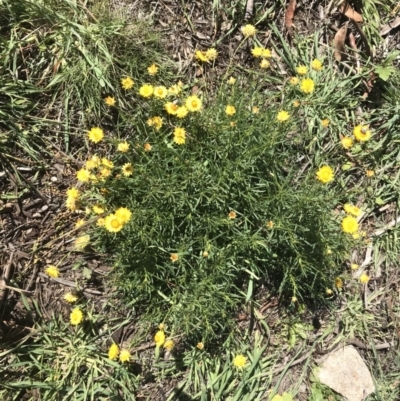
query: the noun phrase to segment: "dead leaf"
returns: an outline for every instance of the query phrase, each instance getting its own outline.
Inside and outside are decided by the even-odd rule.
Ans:
[[[346,1],[345,3],[340,6],[342,7],[339,7],[339,12],[340,12],[350,19],[351,19],[356,22],[363,22],[363,19],[361,15],[357,12],[351,7],[351,5],[350,7]]]
[[[296,6],[296,0],[290,0],[285,14],[285,25],[287,30],[289,30],[292,28],[294,15],[295,10]]]
[[[347,33],[347,28],[348,24],[347,22],[344,26],[339,29],[335,35],[334,40],[334,49],[335,47],[334,55],[336,60],[339,61],[342,59],[342,55],[344,55],[345,46],[345,42]]]
[[[396,17],[392,22],[390,22],[382,27],[380,31],[380,35],[382,36],[387,34],[393,29],[399,26],[400,26],[400,17]]]

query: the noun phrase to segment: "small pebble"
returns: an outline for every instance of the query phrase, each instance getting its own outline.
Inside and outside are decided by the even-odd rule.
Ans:
[[[58,180],[56,176],[52,176],[54,177],[51,177],[51,181],[53,182],[57,182]]]

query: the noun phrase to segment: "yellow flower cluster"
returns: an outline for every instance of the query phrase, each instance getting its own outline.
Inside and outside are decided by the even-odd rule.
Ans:
[[[116,212],[105,217],[104,222],[104,226],[107,231],[115,233],[121,231],[125,224],[131,219],[132,213],[128,208],[122,207],[114,211]]]
[[[125,362],[129,362],[131,357],[131,354],[129,350],[125,349],[120,350],[118,345],[114,343],[109,347],[108,354],[108,356],[110,360],[115,360],[119,357],[120,362],[124,363]]]
[[[103,180],[111,175],[111,171],[114,166],[113,162],[106,158],[99,158],[96,154],[90,159],[85,162],[85,167],[79,170],[76,175],[79,182],[85,183],[90,181],[97,182]],[[93,174],[92,170],[94,170],[97,169],[97,174]]]
[[[216,49],[215,48],[211,48],[206,51],[197,50],[195,53],[195,58],[199,61],[204,62],[208,62],[216,60],[218,53]]]

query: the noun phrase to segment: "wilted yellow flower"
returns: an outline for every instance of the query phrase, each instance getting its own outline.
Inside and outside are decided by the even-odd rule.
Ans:
[[[168,92],[167,88],[164,86],[158,86],[154,88],[154,96],[160,99],[164,99],[167,96]]]
[[[130,144],[125,141],[126,142],[122,142],[117,145],[117,150],[120,152],[124,153],[128,151],[130,147]]]
[[[321,125],[326,128],[327,127],[329,126],[330,122],[330,120],[326,118],[322,120],[321,121]]]
[[[173,141],[177,144],[180,145],[185,143],[186,141],[186,133],[185,129],[180,127],[176,127],[174,131],[174,137]]]
[[[229,83],[227,84],[234,85],[236,82],[236,78],[232,77],[230,77],[227,82]]]
[[[75,239],[74,244],[74,250],[76,251],[80,251],[84,249],[90,242],[90,235],[87,234],[79,237]]]
[[[296,68],[296,72],[300,75],[306,75],[308,71],[307,67],[303,65],[301,65]]]
[[[95,143],[97,143],[103,140],[104,136],[104,133],[102,129],[98,127],[92,127],[88,132],[88,136],[89,140]]]
[[[106,158],[102,158],[101,160],[101,164],[106,167],[110,169],[112,169],[114,167],[114,163],[108,159]]]
[[[45,272],[48,276],[56,278],[59,277],[59,271],[57,267],[58,266],[53,265],[49,265],[45,270]]]
[[[335,284],[336,288],[341,289],[343,286],[343,280],[339,277],[338,276],[335,280]]]
[[[115,98],[110,96],[109,96],[104,99],[105,103],[109,106],[114,106],[116,102]]]
[[[75,199],[71,197],[67,197],[66,204],[66,208],[73,212],[76,211],[77,207],[78,207],[76,199]]]
[[[241,31],[245,38],[251,37],[255,35],[257,31],[256,29],[253,25],[249,24],[247,24],[241,28]]]
[[[247,359],[246,357],[240,354],[236,356],[235,357],[233,361],[233,365],[238,368],[241,369],[246,365]]]
[[[129,351],[125,349],[123,349],[120,351],[120,355],[119,358],[121,362],[129,362],[131,355]]]
[[[326,292],[326,295],[332,295],[333,293],[333,291],[331,289],[327,288],[325,292]]]
[[[179,257],[178,254],[174,253],[173,252],[170,256],[171,261],[173,262],[178,261]]]
[[[156,75],[158,71],[158,66],[157,68],[156,64],[153,64],[147,68],[148,73],[152,76]]]
[[[298,100],[294,100],[293,102],[293,106],[295,107],[299,107],[301,104],[302,103]]]
[[[151,126],[152,126],[158,131],[160,130],[163,124],[163,121],[161,117],[157,116],[150,118],[147,122],[148,125]]]
[[[83,312],[78,308],[74,308],[71,313],[70,316],[70,322],[72,325],[76,325],[80,324],[83,320]]]
[[[167,339],[164,344],[164,348],[168,350],[169,351],[171,351],[174,346],[174,341],[170,339]]]
[[[322,166],[317,172],[316,176],[318,180],[325,184],[331,182],[334,178],[334,173],[333,169],[329,166],[325,165],[326,166]]]
[[[171,86],[168,90],[169,94],[175,95],[179,95],[179,94],[181,91],[181,86],[179,85],[175,85]]]
[[[144,146],[144,150],[148,152],[149,151],[151,151],[152,147],[150,143],[145,143]]]
[[[121,79],[121,84],[123,88],[123,89],[127,90],[132,88],[134,86],[134,82],[130,77],[126,77]]]
[[[374,170],[366,170],[366,176],[369,177],[369,178],[374,176],[375,174]]]
[[[360,208],[356,206],[349,204],[345,204],[344,207],[345,212],[348,214],[352,215],[356,217],[360,216],[362,212]]]
[[[252,109],[252,113],[254,114],[258,114],[260,110],[259,107],[255,106],[253,106]]]
[[[371,135],[371,131],[368,128],[370,127],[366,126],[359,125],[353,128],[353,134],[356,140],[362,142],[368,141],[370,139]]]
[[[359,276],[359,281],[363,284],[365,284],[369,282],[370,278],[366,273],[362,273],[360,277]]]
[[[204,251],[202,254],[203,257],[206,258],[209,256],[209,255],[208,251]]]
[[[271,51],[268,49],[263,49],[262,53],[262,57],[265,58],[271,58],[272,56]]]
[[[115,215],[124,225],[126,223],[131,219],[132,213],[129,209],[124,207],[120,207],[120,208],[116,210]]]
[[[114,360],[118,358],[119,352],[119,348],[117,344],[113,343],[110,347],[108,352],[108,356],[110,360]]]
[[[347,216],[342,220],[342,224],[341,222],[343,232],[352,234],[358,231],[358,224],[357,219],[351,216]]]
[[[299,83],[299,79],[296,77],[291,77],[289,80],[290,84],[295,85],[297,85]]]
[[[236,125],[236,121],[231,121],[230,124],[231,127],[235,127]]]
[[[349,137],[346,136],[341,139],[342,146],[346,149],[348,149],[352,147],[353,145],[353,139],[350,137]]]
[[[105,219],[103,218],[99,218],[97,221],[96,225],[99,227],[103,227],[105,224]]]
[[[73,303],[77,301],[78,300],[78,296],[70,292],[69,292],[65,294],[63,298],[64,298],[65,301],[69,303]]]
[[[71,188],[69,188],[66,193],[67,193],[67,197],[73,198],[74,199],[78,199],[80,195],[80,191],[77,188],[73,187]]]
[[[132,175],[133,173],[133,167],[131,163],[127,163],[122,166],[122,174],[126,177],[128,177]]]
[[[186,117],[188,113],[188,108],[187,110],[186,106],[180,106],[176,111],[176,116],[181,119]]]
[[[94,205],[92,208],[93,212],[96,214],[101,214],[105,212],[104,207],[103,207],[100,205]]]
[[[236,111],[235,107],[231,105],[227,105],[225,109],[225,113],[230,116],[235,114],[236,112]]]
[[[85,220],[81,219],[80,219],[75,223],[75,227],[76,229],[81,227],[85,224]]]
[[[251,51],[252,55],[257,58],[261,56],[263,52],[263,48],[261,47],[255,46]]]
[[[105,219],[104,225],[107,231],[116,233],[117,232],[121,231],[121,230],[123,227],[124,223],[114,214],[109,214]]]
[[[201,99],[194,95],[193,96],[189,96],[186,101],[186,108],[191,112],[195,112],[200,111],[202,106],[202,102]]]
[[[204,348],[204,343],[203,342],[199,342],[196,346],[199,350],[203,350]]]
[[[311,68],[316,71],[321,71],[323,67],[321,61],[317,59],[314,59],[311,63]]]
[[[104,168],[100,170],[100,175],[102,178],[106,178],[110,176],[111,174],[111,170],[108,168]]]
[[[236,212],[232,211],[230,211],[228,215],[228,218],[231,219],[235,219],[237,216]]]
[[[209,59],[208,58],[206,54],[206,52],[199,50],[198,49],[195,53],[195,58],[200,61],[204,62],[208,62]]]
[[[314,81],[310,78],[306,78],[301,81],[300,90],[304,93],[309,94],[313,92],[314,90]]]
[[[218,55],[218,53],[215,48],[211,48],[206,51],[206,56],[208,59],[208,60],[212,61],[216,59]]]
[[[144,84],[144,85],[140,87],[139,92],[139,94],[143,97],[148,98],[152,96],[154,92],[154,88],[152,85],[148,84]]]
[[[283,122],[287,121],[290,117],[289,113],[286,111],[282,110],[280,111],[279,111],[276,118],[279,122]]]
[[[274,226],[274,222],[272,221],[268,221],[266,225],[267,225],[268,228],[272,229]]]
[[[154,339],[154,341],[157,347],[161,347],[164,344],[165,340],[165,336],[164,331],[160,330],[155,334]]]
[[[88,182],[90,178],[90,173],[89,171],[85,169],[82,169],[77,172],[76,176],[78,180],[79,181],[85,183],[83,182]]]
[[[358,264],[351,264],[350,266],[352,270],[358,270],[359,266]]]
[[[179,106],[175,104],[172,102],[167,102],[164,107],[168,114],[175,115],[176,115],[177,111],[177,110]]]
[[[268,60],[264,59],[262,60],[261,60],[260,64],[260,68],[265,69],[269,67],[270,66],[270,62]]]

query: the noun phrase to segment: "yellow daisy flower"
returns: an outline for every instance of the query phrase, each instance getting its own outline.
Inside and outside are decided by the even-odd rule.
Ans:
[[[71,188],[69,188],[66,193],[67,193],[67,197],[73,198],[74,199],[78,199],[80,195],[80,191],[77,188],[73,187]]]
[[[268,60],[264,59],[262,60],[261,60],[260,64],[260,68],[265,69],[269,67],[270,66],[270,62]]]
[[[106,178],[110,176],[111,174],[111,170],[108,168],[104,168],[100,170],[100,175],[102,178]]]
[[[343,232],[351,234],[357,232],[358,228],[358,224],[357,219],[351,216],[347,216],[342,220],[342,224],[341,222]]]
[[[129,351],[125,349],[124,349],[120,351],[120,355],[119,357],[120,361],[124,363],[125,362],[129,362],[131,355]]]
[[[133,173],[133,167],[131,163],[127,163],[122,166],[122,174],[127,177],[131,176]]]
[[[50,265],[45,269],[45,273],[50,277],[54,277],[55,278],[59,277],[59,269],[54,265]]]
[[[73,303],[77,301],[78,300],[78,296],[70,292],[69,292],[65,294],[63,298],[64,298],[65,301],[69,303]]]
[[[206,52],[199,50],[198,49],[195,53],[195,58],[199,61],[204,62],[208,62],[208,58],[206,54]]]
[[[310,78],[306,78],[301,81],[300,90],[304,93],[309,94],[313,92],[314,90],[314,81]]]
[[[299,107],[301,104],[302,103],[298,100],[294,100],[292,104],[293,104],[294,107]]]
[[[363,284],[365,284],[369,282],[370,278],[366,273],[362,273],[360,277],[359,276],[359,281]]]
[[[122,207],[115,211],[115,216],[124,224],[128,222],[131,219],[132,213],[128,208]]]
[[[99,218],[97,221],[96,225],[99,227],[103,227],[105,224],[105,219],[103,218]]]
[[[342,146],[346,149],[350,149],[353,145],[353,139],[349,137],[346,136],[342,138],[341,141]]]
[[[188,110],[186,106],[180,106],[176,111],[176,115],[177,117],[182,119],[186,117],[189,111]]]
[[[153,64],[147,68],[148,73],[152,76],[156,75],[158,71],[158,66],[157,68],[156,64]]]
[[[117,232],[121,231],[121,228],[122,230],[124,224],[123,223],[115,214],[109,214],[105,219],[104,225],[107,231],[116,233]]]
[[[251,51],[252,55],[257,58],[262,56],[263,52],[263,48],[261,47],[255,46]]]
[[[156,346],[160,347],[164,344],[165,340],[165,336],[164,331],[160,330],[158,330],[154,337],[154,341],[156,345]]]
[[[180,127],[176,127],[174,131],[174,138],[173,140],[176,144],[181,145],[185,143],[186,141],[186,133],[185,129]]]
[[[321,71],[323,67],[322,62],[320,60],[316,59],[314,59],[311,63],[311,68],[316,71]]]
[[[101,161],[101,163],[103,166],[108,168],[111,169],[114,167],[114,163],[108,159],[106,158],[102,158]]]
[[[78,181],[79,181],[84,183],[89,181],[90,177],[90,173],[89,171],[85,169],[82,169],[78,171],[76,175]]]
[[[325,184],[330,182],[333,181],[334,177],[334,173],[333,169],[329,166],[325,165],[326,166],[323,166],[317,171],[316,176],[318,180]]]
[[[93,212],[96,214],[100,214],[104,213],[105,209],[100,205],[94,205],[92,208]]]
[[[247,360],[248,359],[244,356],[240,354],[236,356],[235,357],[233,361],[233,365],[238,368],[241,369],[245,367]]]
[[[98,127],[93,127],[95,128],[91,128],[88,132],[88,136],[89,140],[95,143],[101,142],[102,141],[104,137],[104,133],[102,129]]]
[[[172,102],[167,102],[164,107],[168,114],[172,115],[176,115],[177,111],[177,110],[179,106],[175,104]]]
[[[117,344],[113,343],[110,347],[108,351],[108,357],[110,360],[114,360],[118,358],[119,352],[119,348]]]
[[[75,229],[77,229],[81,227],[86,223],[85,220],[81,219],[79,219],[75,224]]]
[[[256,29],[253,25],[249,24],[247,24],[241,28],[241,31],[245,38],[251,37],[256,35],[257,30]]]
[[[168,89],[168,93],[172,95],[179,95],[181,91],[181,89],[180,85],[174,85],[169,88]]]
[[[354,205],[349,204],[345,204],[344,207],[345,212],[348,214],[352,215],[356,217],[358,217],[361,215],[362,211],[360,208]]]
[[[279,122],[283,122],[287,121],[290,117],[289,113],[286,111],[282,110],[278,112],[277,117],[276,117]]]
[[[357,125],[353,130],[353,134],[356,140],[362,142],[368,141],[369,140],[371,136],[371,131],[367,128],[370,128],[367,126]]]
[[[262,53],[262,57],[265,58],[271,58],[272,56],[271,51],[268,49],[263,49]]]
[[[295,85],[297,85],[299,83],[299,79],[296,77],[291,77],[289,80],[290,84]]]
[[[78,308],[74,308],[71,313],[70,316],[70,322],[72,325],[76,325],[80,324],[83,320],[83,312]]]
[[[200,111],[202,107],[202,103],[201,99],[194,95],[193,96],[189,96],[186,101],[186,108],[191,112],[195,112]]]
[[[152,147],[150,143],[146,143],[145,145],[144,143],[144,149],[146,152],[151,151]]]
[[[164,344],[163,347],[169,351],[171,351],[174,346],[174,341],[170,339],[167,339]]]
[[[128,151],[130,147],[130,144],[125,141],[126,142],[122,142],[118,144],[117,149],[120,152],[124,153]]]
[[[303,65],[301,65],[296,68],[296,72],[300,75],[306,75],[308,71],[307,67]]]
[[[121,84],[123,89],[127,90],[131,89],[134,85],[134,82],[130,77],[126,77],[121,79]]]
[[[115,105],[116,103],[116,101],[114,97],[109,96],[104,99],[104,100],[107,105],[110,106],[110,107]]]
[[[330,122],[330,120],[326,118],[321,120],[321,125],[325,128],[327,128],[329,126]]]
[[[252,109],[252,113],[254,114],[258,114],[260,110],[259,107],[255,106],[253,106]]]
[[[178,261],[179,257],[179,255],[175,253],[172,253],[170,256],[171,261],[174,262]]]
[[[211,61],[216,60],[216,59],[218,55],[218,53],[215,48],[211,48],[206,51],[206,57]]]
[[[230,116],[234,115],[236,112],[236,111],[235,107],[231,105],[227,105],[225,109],[225,113]]]
[[[366,176],[369,177],[369,178],[374,176],[375,174],[376,173],[372,170],[366,170]]]
[[[144,84],[144,85],[140,87],[139,92],[140,95],[145,98],[148,98],[152,96],[154,92],[154,88],[152,85],[148,84]]]
[[[167,96],[168,92],[167,88],[163,86],[158,86],[154,88],[154,96],[160,99],[164,99]]]
[[[204,343],[203,342],[199,342],[196,346],[199,350],[203,350],[204,348]]]
[[[227,82],[228,82],[229,85],[234,85],[236,82],[236,78],[232,77],[230,77]]]

